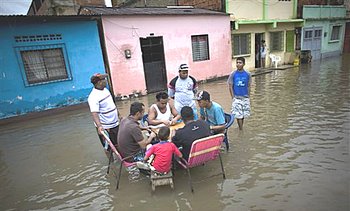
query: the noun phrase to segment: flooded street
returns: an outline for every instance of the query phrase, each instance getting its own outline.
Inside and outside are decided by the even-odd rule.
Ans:
[[[147,211],[162,210],[306,210],[324,211],[349,210],[349,186],[350,182],[349,165],[350,95],[350,55],[328,59],[285,70],[276,70],[271,73],[253,77],[251,91],[252,116],[244,121],[244,131],[240,132],[236,123],[229,129],[230,151],[221,153],[226,173],[226,181],[220,176],[214,176],[221,172],[218,160],[196,168],[191,171],[195,192],[191,194],[185,170],[176,170],[174,180],[176,190],[171,190],[169,186],[158,187],[152,196],[149,178],[142,176],[139,180],[129,182],[127,172],[123,168],[119,191],[115,191],[116,181],[113,173],[106,174],[108,161],[96,134],[87,105],[75,110],[2,125],[0,129],[0,210],[143,210]],[[199,86],[211,94],[213,100],[221,104],[226,112],[230,111],[231,101],[225,79]],[[117,105],[123,117],[127,116],[130,103],[134,100],[118,102]],[[147,106],[155,101],[154,95],[149,95],[135,100],[143,101]]]

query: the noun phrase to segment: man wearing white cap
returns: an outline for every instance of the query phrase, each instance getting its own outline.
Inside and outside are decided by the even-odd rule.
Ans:
[[[177,76],[171,80],[169,84],[168,93],[169,97],[174,98],[174,104],[175,108],[179,114],[181,111],[182,107],[187,106],[191,107],[193,110],[195,117],[195,119],[198,119],[196,105],[194,98],[194,96],[197,90],[197,84],[196,79],[191,76],[188,75],[188,71],[189,69],[187,64],[181,64],[179,67],[179,76]]]
[[[106,130],[109,134],[110,138],[114,145],[118,144],[117,143],[117,139],[119,126],[119,122],[118,111],[114,102],[111,94],[108,89],[106,89],[107,82],[106,79],[108,75],[104,74],[96,73],[91,78],[91,82],[94,86],[88,98],[88,102],[93,119],[102,145],[105,146],[104,139],[102,135],[103,130]]]

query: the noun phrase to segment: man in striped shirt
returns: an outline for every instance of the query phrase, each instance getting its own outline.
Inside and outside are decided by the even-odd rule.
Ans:
[[[117,140],[119,125],[119,120],[118,111],[114,102],[111,94],[108,89],[106,89],[107,82],[106,79],[108,75],[104,74],[96,73],[91,78],[91,82],[94,86],[88,98],[88,102],[93,119],[95,125],[102,145],[105,146],[105,142],[102,133],[105,129],[109,134],[110,138],[114,145],[117,145]]]

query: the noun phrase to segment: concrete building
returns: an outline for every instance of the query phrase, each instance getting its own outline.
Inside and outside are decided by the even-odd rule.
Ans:
[[[295,57],[296,39],[296,27],[301,27],[303,23],[303,20],[297,18],[297,0],[290,0],[286,1],[276,0],[248,1],[233,0],[227,1],[226,10],[227,13],[231,14],[232,53],[232,66],[235,67],[235,58],[242,56],[246,58],[246,68],[251,70],[262,66],[259,53],[262,40],[266,40],[267,49],[266,66],[270,65],[269,55],[273,54],[282,58],[280,64],[292,63]]]
[[[346,23],[345,19],[346,15],[346,10],[345,6],[331,5],[303,5],[303,17],[305,21],[305,24],[302,30],[302,50],[310,50],[312,55],[312,60],[319,59],[334,56],[338,56],[343,53],[344,38],[346,26]]]
[[[92,20],[91,17],[67,16],[0,16],[0,94],[0,119],[48,109],[57,108],[86,102],[88,95],[92,88],[89,78],[93,73],[105,71],[98,29],[96,20]]]
[[[200,9],[188,8],[114,8],[84,7],[81,11],[82,14],[87,14],[100,15],[102,24],[106,55],[107,67],[112,79],[113,91],[116,96],[129,95],[136,92],[147,93],[155,92],[166,89],[168,83],[173,77],[178,75],[178,68],[180,64],[187,63],[190,68],[189,74],[193,76],[198,80],[206,80],[228,75],[231,71],[231,57],[230,20],[227,14],[219,12]]]

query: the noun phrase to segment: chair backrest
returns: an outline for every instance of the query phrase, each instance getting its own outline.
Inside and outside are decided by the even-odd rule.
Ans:
[[[221,146],[222,143],[224,138],[224,134],[219,134],[215,135],[196,140],[192,144],[189,156],[187,163],[187,165],[189,168],[204,164],[205,163],[211,160],[212,160],[216,159],[219,155]]]
[[[234,122],[235,116],[233,114],[225,113],[224,112],[225,120],[225,129],[228,129]]]
[[[140,126],[147,127],[148,125],[148,114],[145,114],[142,118],[140,124],[142,125]]]
[[[121,155],[118,151],[117,149],[112,142],[109,137],[107,131],[105,131],[104,130],[103,135],[113,153],[115,153],[120,162],[122,162],[122,164],[126,167],[132,166],[137,164],[133,162],[128,162],[124,159],[123,159]]]

